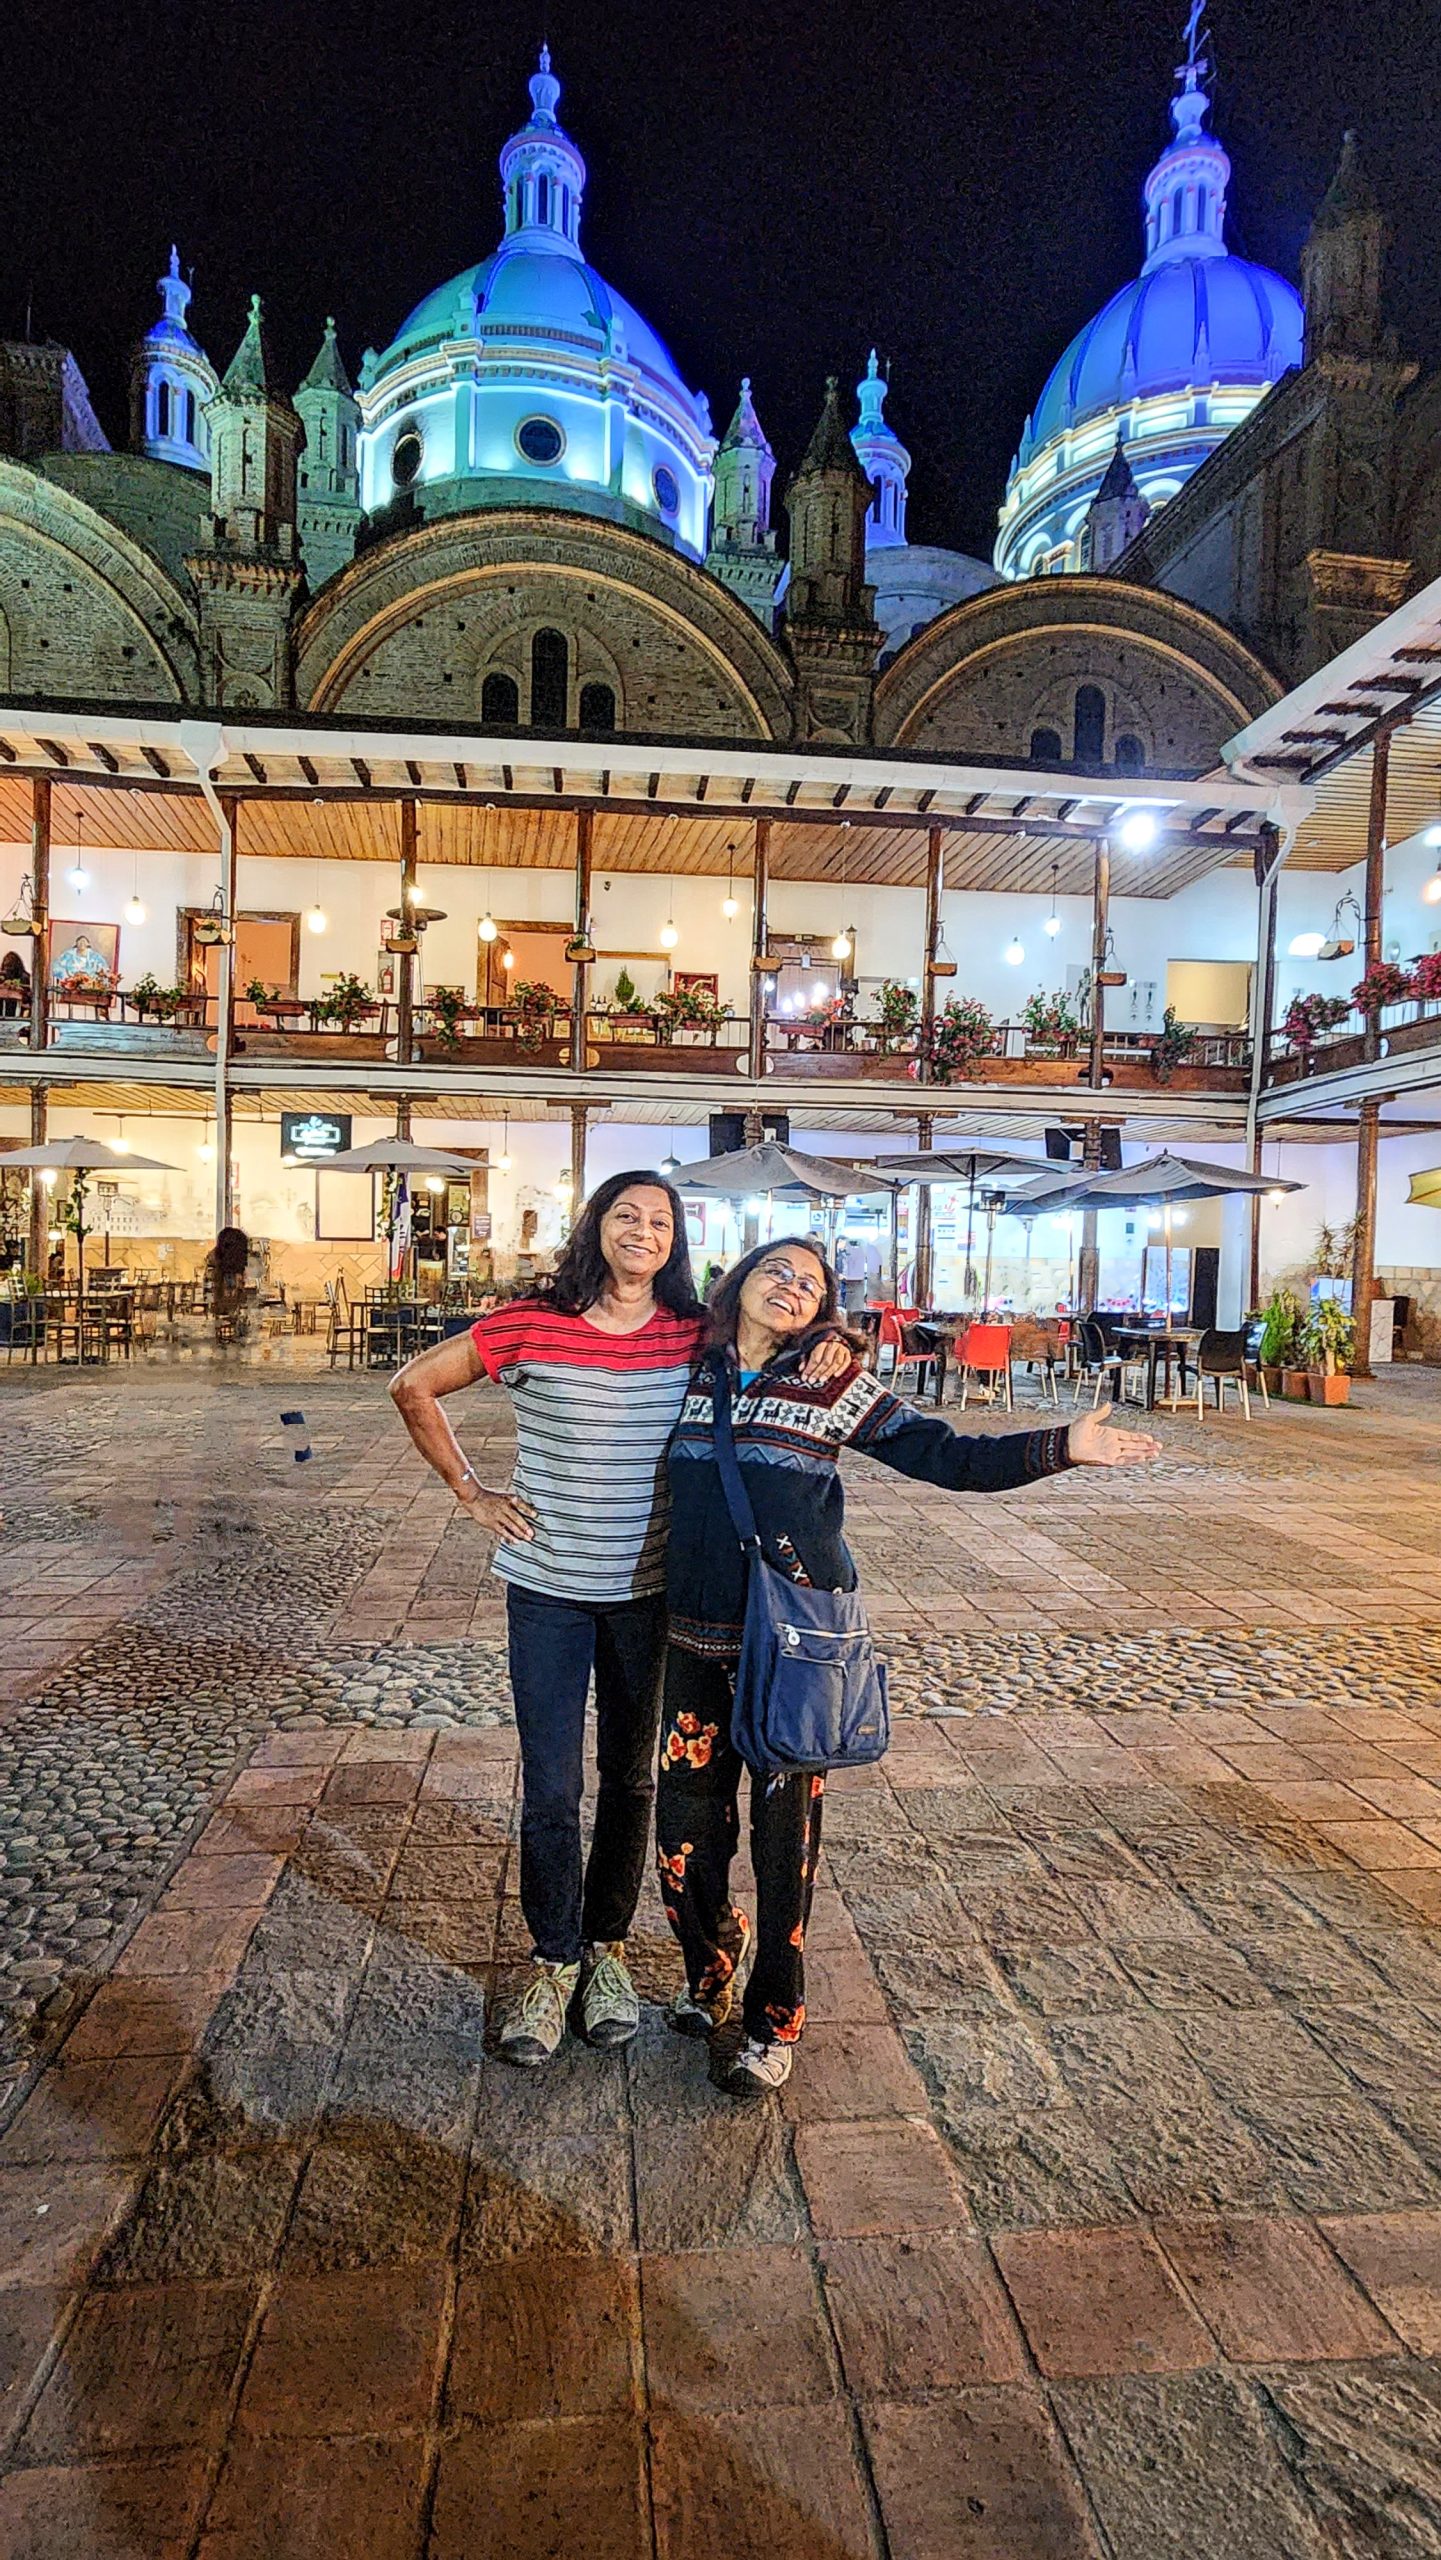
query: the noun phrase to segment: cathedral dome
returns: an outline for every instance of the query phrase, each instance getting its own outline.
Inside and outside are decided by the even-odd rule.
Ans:
[[[374,514],[406,492],[426,515],[490,505],[549,504],[609,516],[703,557],[714,441],[707,401],[689,390],[657,332],[582,257],[579,232],[586,164],[554,116],[560,90],[545,48],[530,88],[533,114],[500,154],[506,233],[496,251],[430,293],[414,308],[383,355],[367,355],[360,377],[362,503]]]
[[[1218,138],[1208,130],[1207,64],[1199,55],[1201,9],[1192,6],[1187,55],[1170,109],[1175,134],[1144,183],[1145,259],[1140,275],[1118,291],[1072,341],[1053,369],[1021,439],[1001,513],[995,565],[1009,578],[1081,566],[1080,530],[1119,442],[1149,510],[1164,503],[1282,375],[1302,362],[1303,312],[1300,295],[1284,278],[1227,251],[1224,228],[1230,161]]]

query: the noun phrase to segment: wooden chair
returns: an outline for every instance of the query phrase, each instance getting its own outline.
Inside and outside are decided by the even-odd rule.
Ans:
[[[1040,1392],[1043,1400],[1059,1405],[1057,1373],[1063,1358],[1063,1348],[1058,1334],[1032,1318],[1016,1319],[1011,1329],[1011,1361],[1024,1361],[1029,1371],[1040,1371]]]
[[[1014,1411],[1014,1404],[1010,1365],[1012,1330],[1009,1324],[981,1320],[970,1323],[958,1346],[961,1375],[960,1406],[965,1409],[973,1379],[978,1383],[978,1390],[992,1400],[1003,1395],[1007,1411]]]

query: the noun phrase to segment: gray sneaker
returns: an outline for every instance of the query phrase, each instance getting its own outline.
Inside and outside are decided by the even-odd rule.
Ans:
[[[640,2023],[640,2000],[624,1960],[625,1941],[590,1945],[587,1951],[580,1994],[580,2015],[584,2036],[591,2045],[601,2049],[614,2049],[627,2043],[635,2037]]]
[[[554,1963],[534,1958],[532,1974],[522,1994],[509,2011],[499,2034],[499,2050],[504,2060],[522,2067],[535,2067],[552,2058],[565,2033],[567,2011],[580,1979],[580,1963]]]
[[[791,2073],[794,2050],[792,2045],[747,2038],[724,2074],[723,2086],[732,2094],[745,2097],[766,2095],[783,2088]]]

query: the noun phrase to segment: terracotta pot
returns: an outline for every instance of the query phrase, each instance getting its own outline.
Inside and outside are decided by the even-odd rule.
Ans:
[[[1351,1381],[1349,1373],[1328,1374],[1323,1371],[1306,1373],[1311,1402],[1328,1406],[1348,1404]]]
[[[1309,1394],[1308,1373],[1303,1370],[1286,1368],[1282,1372],[1282,1390],[1285,1400],[1306,1401]]]
[[[1280,1367],[1262,1363],[1262,1374],[1267,1392],[1271,1396],[1278,1396],[1282,1394],[1282,1371]]]

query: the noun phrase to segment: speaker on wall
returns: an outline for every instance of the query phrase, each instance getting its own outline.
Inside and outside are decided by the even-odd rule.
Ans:
[[[745,1129],[746,1114],[737,1110],[709,1114],[709,1139],[711,1156],[718,1156],[743,1150],[746,1144]],[[790,1121],[788,1112],[766,1112],[762,1114],[762,1138],[787,1146],[790,1142]]]
[[[1103,1125],[1100,1132],[1100,1166],[1102,1171],[1120,1170],[1122,1166],[1121,1131],[1117,1125]]]
[[[1072,1160],[1071,1132],[1062,1127],[1047,1127],[1044,1132],[1046,1157],[1050,1160],[1068,1163]]]

